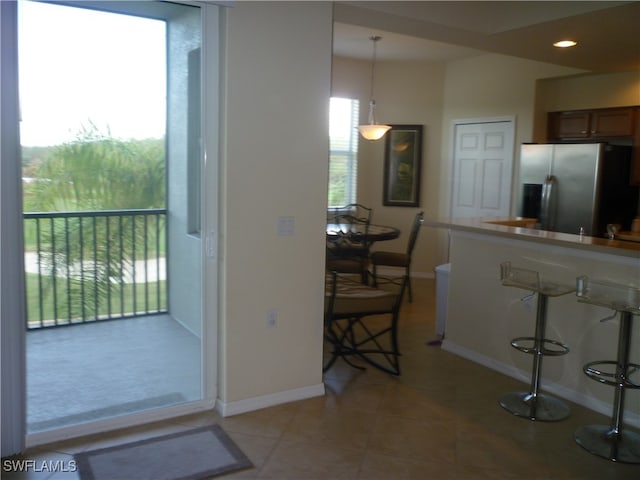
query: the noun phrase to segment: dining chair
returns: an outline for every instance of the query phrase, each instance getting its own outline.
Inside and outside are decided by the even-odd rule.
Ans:
[[[364,224],[370,224],[373,212],[373,209],[362,204],[358,203],[351,203],[340,208],[341,213],[348,215],[355,221]]]
[[[370,259],[372,270],[371,274],[373,281],[373,285],[377,287],[378,281],[378,276],[377,272],[379,266],[398,267],[403,268],[408,279],[408,298],[410,303],[412,300],[412,291],[410,277],[410,271],[412,256],[420,229],[424,219],[424,212],[422,211],[415,215],[411,228],[409,237],[405,252],[377,251],[370,254]]]
[[[358,203],[351,203],[343,206],[331,208],[327,214],[327,223],[336,223],[340,216],[341,217],[346,216],[358,223],[365,224],[370,224],[373,212],[373,209],[362,204]]]
[[[322,368],[325,372],[340,358],[354,368],[365,370],[363,366],[353,363],[352,359],[357,358],[382,371],[395,375],[400,375],[398,336],[398,322],[400,309],[407,281],[386,284],[384,288],[375,288],[361,283],[358,276],[334,272],[327,272],[325,286],[325,305],[324,338],[329,349],[327,353],[329,357]]]
[[[360,204],[350,204],[333,211],[330,222],[339,226],[338,235],[327,241],[327,269],[346,273],[360,273],[363,284],[368,282],[368,266],[371,243],[366,235],[371,221],[372,209]]]

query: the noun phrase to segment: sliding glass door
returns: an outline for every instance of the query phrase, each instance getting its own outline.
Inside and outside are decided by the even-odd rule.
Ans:
[[[203,225],[208,225],[203,212],[201,193],[202,171],[202,12],[199,7],[162,2],[72,2],[65,4],[25,1],[19,3],[19,56],[26,293],[27,432],[33,434],[201,401],[207,395],[203,388],[203,349],[207,328],[203,321]]]

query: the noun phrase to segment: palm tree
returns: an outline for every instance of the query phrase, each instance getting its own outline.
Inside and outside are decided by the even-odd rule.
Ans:
[[[31,209],[43,212],[63,212],[41,231],[38,248],[40,261],[51,275],[66,279],[61,287],[63,300],[67,307],[62,309],[67,319],[96,317],[106,303],[110,303],[114,285],[124,289],[123,280],[134,261],[151,252],[141,248],[149,238],[164,232],[163,217],[142,217],[134,215],[112,216],[68,212],[118,211],[136,209],[163,208],[165,200],[165,172],[164,141],[160,139],[122,141],[102,133],[91,123],[88,128],[83,128],[74,141],[58,146],[39,166],[30,201]],[[156,246],[165,243],[159,237],[152,245]]]

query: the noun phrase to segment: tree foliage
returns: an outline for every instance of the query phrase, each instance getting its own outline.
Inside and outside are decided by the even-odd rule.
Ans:
[[[161,208],[165,203],[165,169],[164,144],[162,139],[136,140],[118,140],[100,132],[92,124],[81,130],[74,141],[55,147],[53,151],[38,167],[29,206],[33,210],[46,212],[88,210],[103,210]]]
[[[57,146],[36,165],[29,166],[36,178],[25,188],[25,208],[31,211],[46,212],[61,212],[123,210],[122,214],[116,217],[94,216],[79,216],[51,217],[49,223],[25,224],[25,239],[37,250],[41,269],[52,277],[62,279],[57,284],[58,292],[40,292],[63,297],[62,313],[70,323],[75,318],[96,317],[106,303],[112,306],[114,285],[123,290],[125,278],[130,276],[135,261],[161,255],[158,249],[164,246],[164,216],[148,216],[128,214],[124,211],[133,209],[140,210],[164,207],[166,189],[164,143],[163,139],[135,140],[118,140],[98,131],[94,124],[81,130],[74,141]],[[56,288],[54,282],[48,288]]]

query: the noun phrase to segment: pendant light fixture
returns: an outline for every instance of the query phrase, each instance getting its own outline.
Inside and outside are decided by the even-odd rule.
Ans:
[[[373,93],[374,93],[374,74],[376,58],[376,44],[382,38],[379,36],[371,36],[370,39],[373,43],[373,52],[371,70],[371,91],[369,105],[368,124],[359,126],[358,129],[361,135],[368,140],[377,140],[383,137],[385,134],[391,127],[388,125],[377,124],[375,120],[375,106],[376,106]]]

